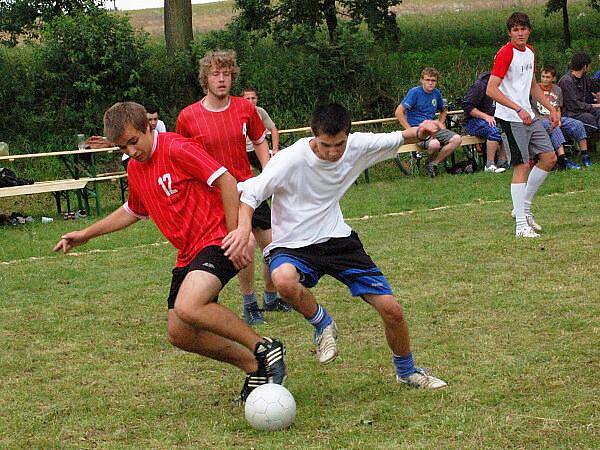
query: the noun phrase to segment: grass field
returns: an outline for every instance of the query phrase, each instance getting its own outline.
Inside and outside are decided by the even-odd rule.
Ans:
[[[545,234],[538,240],[515,240],[508,196],[509,174],[386,180],[390,166],[379,165],[373,174],[375,182],[353,186],[342,204],[346,215],[394,287],[409,319],[416,360],[449,382],[448,389],[437,392],[420,392],[396,385],[377,314],[328,277],[315,288],[316,295],[335,317],[340,331],[340,357],[330,366],[320,367],[314,358],[310,327],[296,314],[270,314],[261,333],[283,337],[288,347],[289,387],[299,405],[296,423],[287,432],[261,433],[248,428],[241,409],[229,403],[241,386],[241,374],[228,367],[174,349],[167,342],[165,300],[174,252],[149,222],[95,240],[72,256],[52,255],[49,249],[62,233],[91,221],[65,222],[0,229],[0,284],[4,300],[0,304],[0,380],[0,448],[505,448],[596,448],[600,445],[598,385],[600,324],[599,320],[600,164],[586,171],[551,174],[536,201],[536,212]],[[236,280],[221,295],[222,303],[241,313]]]

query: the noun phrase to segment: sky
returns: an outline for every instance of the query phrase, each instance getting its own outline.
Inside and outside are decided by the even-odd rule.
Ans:
[[[113,0],[105,0],[104,6],[109,9],[112,9],[115,3],[118,10],[124,10],[145,9],[152,8],[159,8],[164,6],[164,0],[116,0],[114,3]],[[192,4],[204,3],[208,3],[221,0],[192,0]]]

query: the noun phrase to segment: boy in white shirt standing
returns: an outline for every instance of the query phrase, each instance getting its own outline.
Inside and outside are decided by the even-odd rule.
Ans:
[[[495,117],[503,132],[504,148],[510,150],[513,169],[511,192],[514,214],[516,221],[516,236],[530,238],[539,237],[540,226],[536,221],[531,211],[531,204],[534,196],[548,174],[553,168],[557,160],[552,144],[541,120],[536,119],[530,103],[530,95],[550,112],[551,129],[560,125],[560,115],[538,85],[535,78],[535,59],[533,50],[527,43],[532,27],[527,15],[516,11],[508,19],[507,28],[510,41],[497,52],[487,88],[487,95],[496,102]],[[538,157],[535,167],[530,171],[529,160]]]
[[[311,127],[315,137],[304,138],[273,156],[260,175],[238,184],[241,196],[239,228],[224,239],[225,254],[237,251],[239,245],[245,245],[250,234],[252,212],[263,200],[272,196],[272,223],[273,241],[263,251],[270,268],[272,277],[279,294],[314,326],[318,360],[324,364],[331,362],[337,355],[337,331],[335,322],[323,307],[317,303],[309,288],[314,287],[323,275],[328,274],[347,285],[353,296],[360,297],[376,309],[383,321],[387,342],[393,353],[393,362],[398,382],[421,388],[435,389],[445,387],[446,383],[414,365],[407,324],[401,307],[397,301],[386,278],[365,251],[357,234],[345,223],[339,203],[343,195],[366,168],[378,162],[394,157],[398,147],[406,142],[416,142],[434,134],[440,129],[439,122],[426,120],[420,126],[389,133],[350,133],[351,124],[350,113],[340,104],[330,104],[316,109],[311,120]]]

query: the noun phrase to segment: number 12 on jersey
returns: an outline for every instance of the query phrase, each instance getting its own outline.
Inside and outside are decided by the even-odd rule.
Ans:
[[[171,196],[179,191],[176,189],[172,189],[172,180],[171,175],[170,173],[166,173],[163,175],[158,177],[158,183],[159,185],[164,191],[167,196]]]

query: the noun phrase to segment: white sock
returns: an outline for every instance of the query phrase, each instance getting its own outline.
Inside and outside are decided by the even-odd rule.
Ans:
[[[524,198],[524,211],[525,215],[529,215],[531,212],[531,205],[533,198],[549,173],[545,171],[535,166],[534,166],[530,173],[528,178],[526,190]]]
[[[515,214],[516,224],[517,229],[521,229],[527,226],[524,209],[524,201],[527,184],[525,183],[512,183],[511,186],[511,194],[513,205],[513,209]]]

